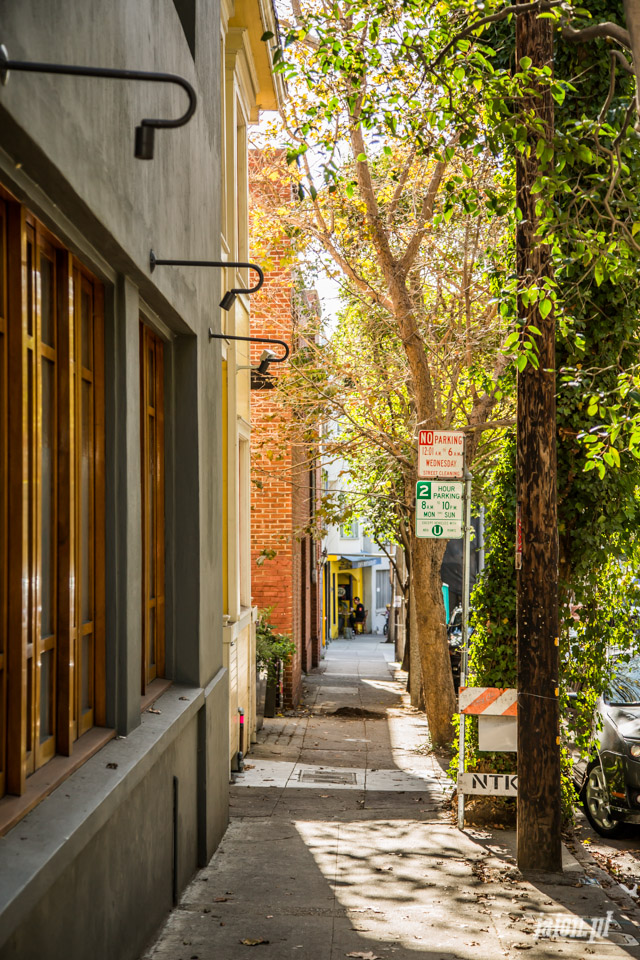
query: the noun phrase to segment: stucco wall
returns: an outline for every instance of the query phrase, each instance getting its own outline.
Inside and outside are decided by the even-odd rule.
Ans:
[[[107,676],[108,722],[127,738],[111,742],[0,841],[0,955],[25,958],[134,958],[171,904],[173,857],[173,776],[179,779],[178,886],[212,853],[227,823],[227,740],[228,694],[222,656],[221,433],[221,364],[219,343],[208,339],[208,328],[220,329],[221,270],[160,267],[150,276],[149,249],[166,258],[218,259],[220,252],[220,15],[217,0],[197,4],[195,61],[172,0],[0,0],[1,37],[11,58],[174,72],[185,76],[196,89],[199,107],[187,127],[156,132],[155,160],[148,162],[133,158],[134,128],[145,117],[176,117],[185,110],[186,95],[164,85],[13,72],[6,87],[0,87],[0,180],[105,284]],[[139,314],[165,339],[167,656],[167,677],[184,684],[181,705],[174,685],[158,718],[140,715],[141,527],[140,477]],[[136,743],[141,752],[111,774],[118,782],[105,781],[106,760]],[[142,748],[156,718],[165,726],[150,748]],[[63,816],[66,803],[74,809],[73,831]]]

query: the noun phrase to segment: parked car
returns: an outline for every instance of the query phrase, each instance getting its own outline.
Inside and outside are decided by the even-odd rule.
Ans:
[[[579,761],[574,768],[576,786],[586,815],[593,828],[602,836],[612,838],[623,834],[626,824],[640,825],[640,654],[626,663],[618,661],[608,689],[598,701],[596,711],[599,744],[597,756],[589,762]],[[580,695],[574,692],[570,697],[575,699]]]

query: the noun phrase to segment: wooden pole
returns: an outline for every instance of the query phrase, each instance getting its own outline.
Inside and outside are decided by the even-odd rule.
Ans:
[[[518,317],[541,330],[541,336],[531,335],[539,350],[539,369],[529,363],[518,376],[517,456],[518,541],[522,551],[517,550],[518,743],[517,860],[521,870],[561,871],[560,767],[558,689],[558,550],[556,484],[555,336],[554,310],[543,318],[538,301],[526,304],[522,294],[552,275],[551,250],[535,233],[538,223],[535,207],[539,195],[530,191],[541,170],[535,149],[539,139],[553,140],[553,99],[548,91],[538,90],[537,95],[527,94],[521,98],[521,121],[528,125],[529,156],[517,153],[517,202],[521,215],[517,228]],[[534,13],[516,16],[516,53],[519,69],[523,57],[529,57],[534,67],[553,66],[553,35],[551,21],[537,19]],[[541,130],[531,124],[532,115],[542,122]]]

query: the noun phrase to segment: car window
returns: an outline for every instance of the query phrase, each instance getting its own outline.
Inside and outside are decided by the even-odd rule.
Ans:
[[[604,696],[605,702],[610,705],[619,705],[640,704],[640,657],[636,656],[627,663],[618,663],[615,668],[615,675],[611,680],[607,691]]]

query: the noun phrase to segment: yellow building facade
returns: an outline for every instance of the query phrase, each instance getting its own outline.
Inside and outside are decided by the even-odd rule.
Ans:
[[[236,768],[238,751],[246,753],[256,735],[256,688],[255,623],[256,611],[251,602],[250,534],[250,392],[249,343],[222,340],[223,385],[222,390],[223,436],[224,664],[228,672],[229,692],[229,760],[231,769]],[[265,42],[260,39],[266,31],[277,36],[275,13],[271,3],[260,0],[238,0],[234,3],[223,1],[221,18],[223,131],[221,260],[249,261],[249,127],[258,121],[261,110],[275,110],[284,96],[282,80],[272,71],[271,50],[274,41]],[[233,336],[250,337],[250,297],[241,294],[229,312],[221,310],[220,332]],[[226,289],[245,288],[255,283],[255,275],[243,268],[229,267],[225,272]]]

